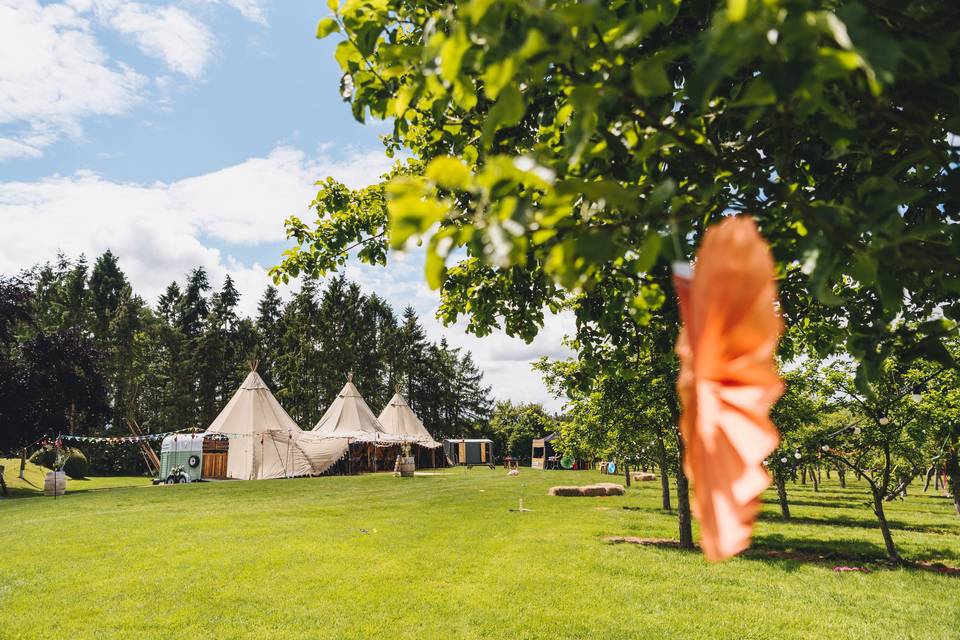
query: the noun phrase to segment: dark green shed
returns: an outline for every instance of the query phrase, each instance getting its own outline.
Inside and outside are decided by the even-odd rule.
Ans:
[[[444,439],[443,444],[444,452],[448,462],[452,466],[465,466],[470,467],[479,465],[488,466],[494,468],[494,459],[493,442],[488,439],[464,439]]]

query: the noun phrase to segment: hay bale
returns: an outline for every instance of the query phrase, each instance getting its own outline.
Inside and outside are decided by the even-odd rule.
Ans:
[[[657,477],[654,473],[639,471],[635,471],[631,473],[632,481],[652,481],[657,479]]]
[[[605,492],[603,495],[625,495],[625,489],[622,485],[615,483],[598,483],[594,486],[602,488]]]
[[[548,494],[550,496],[559,496],[563,497],[578,496],[582,495],[580,487],[572,486],[554,486],[549,489]]]
[[[589,485],[581,488],[582,495],[592,497],[604,496],[608,495],[608,488],[598,485]]]
[[[559,486],[551,487],[548,492],[549,496],[571,497],[578,496],[595,497],[615,495],[624,495],[625,491],[624,486],[614,483],[600,483],[596,484],[583,486]]]

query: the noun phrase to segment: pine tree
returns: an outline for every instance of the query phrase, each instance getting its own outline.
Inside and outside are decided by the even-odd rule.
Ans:
[[[109,325],[121,303],[121,297],[125,288],[129,286],[126,277],[120,269],[117,257],[109,249],[96,259],[89,281],[90,306],[94,319],[94,333],[101,345],[109,341]]]
[[[157,311],[160,317],[170,325],[179,324],[179,315],[181,308],[182,293],[178,284],[174,280],[167,288],[164,293],[158,299]]]
[[[280,343],[282,331],[283,304],[276,287],[268,286],[258,304],[258,313],[255,326],[256,336],[255,356],[259,361],[259,373],[271,388],[276,388],[275,370],[275,363],[280,351]]]

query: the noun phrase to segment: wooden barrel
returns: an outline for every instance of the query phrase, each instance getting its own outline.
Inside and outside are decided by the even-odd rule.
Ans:
[[[409,456],[405,457],[400,457],[400,473],[401,477],[413,477],[415,469],[415,460],[413,456]]]
[[[64,495],[66,484],[66,476],[64,472],[48,472],[45,477],[44,484],[44,495],[49,496],[59,496]]]

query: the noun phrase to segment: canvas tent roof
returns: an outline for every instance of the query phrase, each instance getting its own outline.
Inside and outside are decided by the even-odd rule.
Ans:
[[[352,375],[348,375],[347,382],[333,402],[311,431],[324,437],[348,438],[355,442],[380,442],[385,443],[401,442],[402,439],[386,432],[352,381]]]
[[[386,432],[401,437],[406,442],[415,443],[425,447],[432,448],[440,447],[442,445],[435,441],[422,423],[398,391],[391,399],[378,418]]]
[[[206,432],[227,434],[229,439],[227,466],[227,477],[239,479],[262,479],[311,475],[317,475],[325,471],[346,452],[347,440],[320,439],[303,432],[281,406],[255,369],[251,371],[238,390],[208,428]]]

